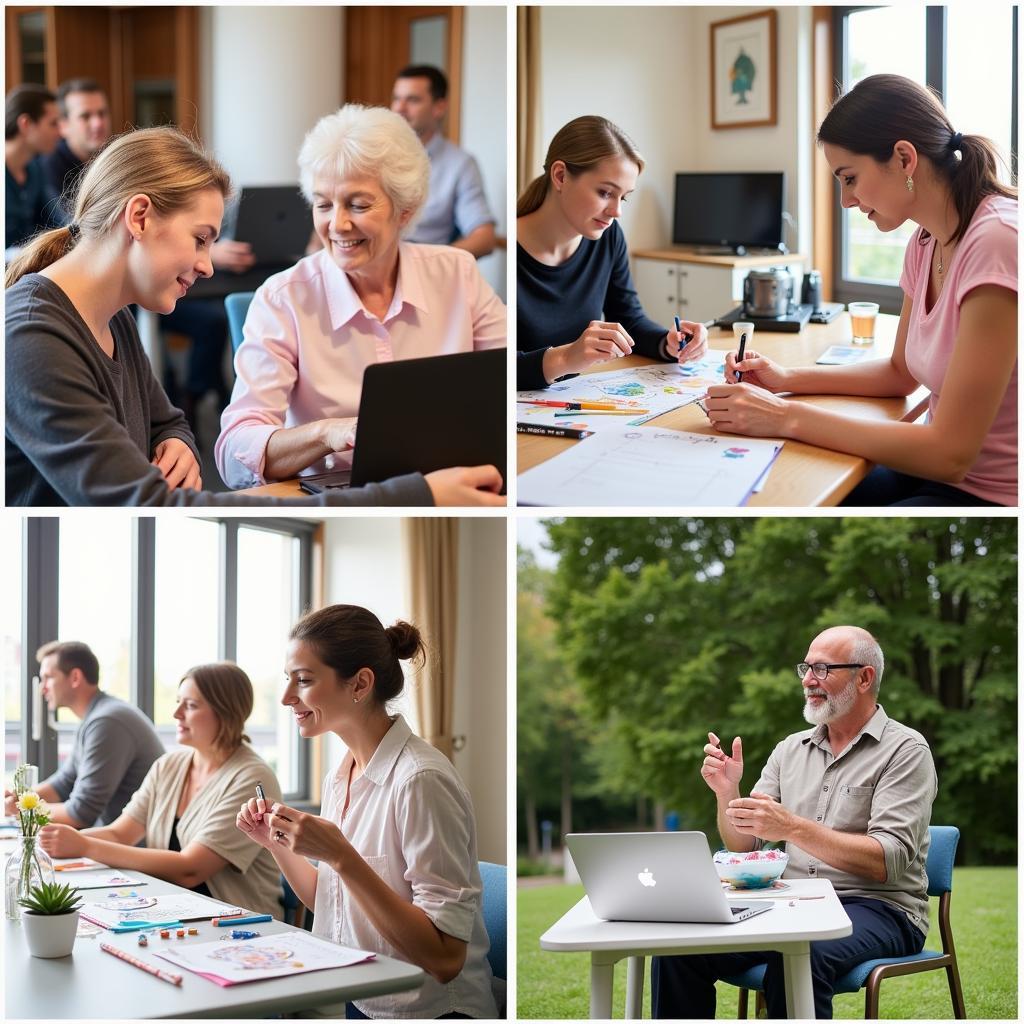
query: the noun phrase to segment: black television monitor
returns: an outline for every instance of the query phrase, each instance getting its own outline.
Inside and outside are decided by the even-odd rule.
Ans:
[[[723,173],[677,173],[675,180],[673,243],[682,245],[723,246],[739,251],[748,248],[783,249],[784,172],[727,172]]]

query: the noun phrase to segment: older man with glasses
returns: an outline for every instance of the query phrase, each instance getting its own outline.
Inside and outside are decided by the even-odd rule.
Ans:
[[[926,865],[929,841],[928,826],[938,783],[930,750],[922,734],[889,718],[877,700],[884,664],[882,649],[869,631],[843,625],[826,630],[813,639],[804,661],[795,666],[803,688],[804,718],[813,727],[779,741],[748,797],[740,795],[743,764],[741,737],[734,738],[729,755],[711,732],[700,774],[717,798],[719,832],[728,850],[747,852],[771,842],[785,842],[789,861],[783,878],[824,878],[831,881],[854,927],[850,937],[811,943],[811,964],[816,1018],[831,1018],[834,981],[867,959],[910,955],[923,949],[929,918]],[[715,980],[740,973],[759,963],[766,963],[765,992],[769,1018],[786,1017],[782,955],[768,951],[653,958],[653,1016],[665,1018],[715,1018]]]

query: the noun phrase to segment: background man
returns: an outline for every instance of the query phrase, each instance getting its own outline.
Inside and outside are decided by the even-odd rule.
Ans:
[[[37,792],[49,805],[51,822],[80,828],[111,824],[143,781],[152,763],[166,752],[151,721],[134,706],[99,690],[99,666],[96,656],[86,644],[77,642],[51,642],[37,651],[43,695],[51,711],[67,706],[82,721],[76,733],[72,752],[62,768],[38,785]],[[14,814],[14,793],[5,792],[5,814]]]
[[[70,217],[74,204],[74,187],[82,167],[104,145],[111,135],[111,119],[108,100],[99,83],[92,79],[78,78],[65,81],[58,87],[59,126],[61,138],[54,150],[42,159],[42,165],[51,194],[60,198],[62,210]]]
[[[478,166],[472,156],[440,134],[440,124],[447,110],[447,78],[438,68],[427,65],[413,65],[400,70],[393,88],[391,110],[401,115],[416,132],[427,151],[431,167],[429,195],[421,216],[407,237],[415,243],[450,244],[469,251],[478,258],[491,252],[496,245],[495,220],[488,207]]]
[[[729,851],[751,851],[768,842],[785,841],[789,860],[783,878],[824,878],[831,881],[854,927],[851,936],[809,944],[816,1018],[831,1018],[834,981],[867,959],[910,955],[923,949],[929,914],[925,865],[929,843],[928,828],[937,782],[930,750],[923,735],[889,718],[876,700],[885,662],[880,646],[867,630],[846,626],[828,629],[815,638],[798,670],[804,693],[804,717],[814,728],[791,735],[777,744],[749,798],[739,796],[743,768],[741,738],[736,736],[728,756],[712,732],[700,774],[717,797],[719,833]],[[773,952],[654,957],[652,980],[654,1017],[715,1018],[715,980],[766,962],[765,993],[769,1017],[786,1017],[782,955]]]
[[[11,258],[25,241],[43,227],[55,227],[61,222],[59,212],[50,207],[50,196],[42,169],[37,158],[53,151],[60,139],[57,102],[52,92],[40,85],[25,84],[15,87],[5,98],[5,258]]]

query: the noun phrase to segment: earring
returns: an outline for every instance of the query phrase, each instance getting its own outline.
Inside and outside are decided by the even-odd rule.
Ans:
[[[914,183],[912,177],[908,175],[906,179],[906,188],[908,192],[914,192]]]
[[[353,697],[353,703],[358,704],[359,702],[359,698],[355,697]]]

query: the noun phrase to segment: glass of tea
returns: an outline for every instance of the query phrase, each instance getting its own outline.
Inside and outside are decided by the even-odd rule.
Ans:
[[[851,319],[852,333],[852,340],[854,345],[873,345],[875,337],[875,323],[880,308],[878,303],[868,302],[850,302],[847,307]]]

